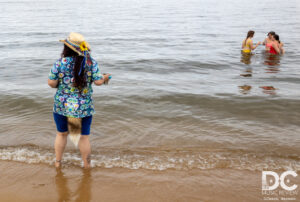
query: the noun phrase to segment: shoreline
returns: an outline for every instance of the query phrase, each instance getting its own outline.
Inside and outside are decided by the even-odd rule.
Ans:
[[[175,170],[155,171],[142,169],[134,170],[119,168],[94,168],[87,170],[77,167],[63,167],[59,172],[52,166],[41,164],[28,164],[19,162],[1,161],[0,168],[1,172],[0,177],[0,201],[22,201],[26,202],[33,201],[233,201],[263,201],[263,197],[261,194],[261,171],[252,171],[228,169],[213,169],[203,170],[195,169],[183,171]]]

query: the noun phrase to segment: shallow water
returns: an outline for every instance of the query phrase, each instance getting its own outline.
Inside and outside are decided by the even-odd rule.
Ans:
[[[243,170],[286,169],[300,170],[299,127],[300,113],[299,94],[300,75],[298,70],[300,63],[300,4],[297,0],[283,1],[249,1],[227,0],[223,1],[193,0],[184,1],[132,0],[91,2],[78,6],[79,2],[37,1],[0,1],[0,25],[3,29],[0,34],[1,41],[0,76],[0,113],[1,117],[0,130],[0,159],[33,163],[53,163],[54,158],[53,143],[55,136],[55,128],[51,114],[54,91],[47,86],[47,76],[52,64],[60,57],[63,45],[57,41],[63,39],[72,31],[82,32],[92,47],[92,55],[99,62],[102,72],[111,72],[113,77],[109,85],[94,88],[94,102],[97,113],[94,117],[92,128],[93,166],[109,168],[116,167],[135,169],[141,168],[159,170],[173,168],[181,170],[196,169],[230,168]],[[259,46],[252,57],[244,57],[240,52],[241,42],[250,28],[256,30],[254,42],[262,41],[270,30],[277,31],[285,45],[286,54],[279,57],[272,57],[264,53],[264,47]],[[70,143],[65,155],[66,164],[77,166],[81,165],[80,156],[77,150]]]

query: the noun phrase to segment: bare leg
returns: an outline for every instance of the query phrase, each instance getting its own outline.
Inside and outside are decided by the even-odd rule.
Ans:
[[[58,132],[55,140],[55,148],[56,158],[55,167],[57,168],[61,166],[61,162],[63,153],[66,145],[67,143],[67,138],[68,132],[63,132],[65,133]]]
[[[89,137],[88,135],[81,135],[78,146],[80,150],[84,164],[84,168],[90,168],[91,154],[91,148],[90,144]]]

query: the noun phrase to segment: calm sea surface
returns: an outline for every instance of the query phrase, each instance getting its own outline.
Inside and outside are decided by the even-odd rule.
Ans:
[[[99,63],[102,72],[112,73],[112,80],[108,86],[94,87],[94,102],[97,113],[93,120],[91,140],[93,149],[93,167],[123,167],[133,169],[141,168],[163,170],[170,168],[181,169],[198,169],[227,168],[251,170],[274,169],[289,169],[300,171],[300,1],[296,0],[283,1],[279,0],[250,1],[232,0],[193,0],[177,1],[173,0],[76,1],[35,1],[31,0],[9,1],[0,0],[0,117],[0,159],[33,163],[52,163],[55,157],[53,146],[56,131],[52,116],[53,97],[56,90],[48,87],[47,78],[49,71],[53,64],[60,56],[63,46],[58,40],[66,38],[70,31],[81,32],[92,46],[92,55]],[[286,51],[285,56],[273,57],[264,53],[264,46],[259,46],[251,58],[243,57],[240,51],[242,41],[250,29],[255,30],[254,42],[263,41],[268,31],[274,31],[278,33]],[[68,143],[64,161],[71,166],[81,166],[80,153],[72,144]]]

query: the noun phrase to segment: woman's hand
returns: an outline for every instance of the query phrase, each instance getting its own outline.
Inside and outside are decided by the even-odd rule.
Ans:
[[[260,41],[254,46],[253,47],[253,42],[251,40],[250,46],[251,50],[253,50],[257,48],[261,43]]]
[[[108,73],[109,74],[103,74],[104,79],[104,83],[108,83],[109,79],[109,75],[110,76],[112,75]]]
[[[109,76],[112,74],[103,74],[103,78],[99,80],[95,80],[94,83],[95,85],[99,86],[103,84],[104,82],[104,84],[108,82],[109,80]]]

